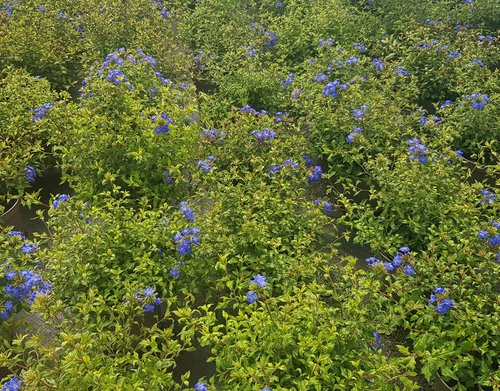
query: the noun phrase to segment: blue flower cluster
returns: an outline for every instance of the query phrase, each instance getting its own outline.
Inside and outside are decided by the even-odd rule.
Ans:
[[[22,387],[22,381],[15,376],[14,375],[8,382],[4,384],[1,390],[2,391],[20,391]]]
[[[5,12],[8,17],[12,17],[13,7],[18,6],[18,5],[17,1],[13,1],[7,0],[5,4],[0,7],[0,12]]]
[[[366,110],[370,107],[366,105],[362,105],[360,108],[353,110],[353,115],[354,115],[356,119],[363,119],[366,111]]]
[[[435,310],[438,314],[442,316],[446,315],[447,311],[455,306],[451,299],[448,298],[448,292],[442,287],[437,287],[430,296],[429,305],[435,304]]]
[[[489,44],[494,42],[494,37],[490,35],[480,35],[479,34],[478,39],[481,43],[485,43]]]
[[[263,115],[267,115],[268,113],[268,112],[264,110],[258,111],[248,105],[244,106],[240,109],[241,114],[242,113],[248,113],[256,115],[258,114]]]
[[[279,165],[272,165],[270,168],[270,177],[273,177],[275,172],[276,172],[282,169],[283,167],[288,166],[289,166],[295,169],[299,168],[299,164],[291,159],[290,158],[286,160],[281,164]]]
[[[493,227],[491,232],[495,231],[493,232],[490,237],[490,233],[486,230],[482,229],[478,232],[477,237],[482,240],[487,241],[488,245],[495,246],[500,245],[500,232],[499,234],[500,226],[500,222],[496,221],[489,222],[491,223],[489,224]]]
[[[168,117],[167,114],[162,112],[160,116],[154,115],[151,119],[152,123],[153,122],[159,121],[161,123],[159,125],[155,127],[155,134],[159,134],[166,133],[170,131],[170,126],[168,125],[172,125],[175,123],[173,119]]]
[[[325,211],[327,216],[331,216],[332,210],[333,210],[333,206],[330,202],[326,201],[322,204],[324,204]],[[320,198],[313,200],[313,204],[318,205],[322,203],[322,201]]]
[[[246,48],[247,52],[246,56],[249,57],[253,57],[257,55],[259,53],[251,46],[247,46]]]
[[[59,206],[61,202],[68,202],[69,200],[69,196],[66,194],[60,194],[54,201],[53,199],[52,205],[54,209],[57,209]]]
[[[321,166],[317,166],[307,165],[307,166],[309,169],[308,179],[309,183],[314,181],[318,181],[321,180],[322,176],[322,170]]]
[[[382,346],[382,341],[380,335],[377,331],[375,331],[373,332],[373,336],[375,339],[375,343],[370,343],[370,347],[371,346],[373,350],[381,350]]]
[[[492,191],[487,189],[483,189],[481,192],[481,196],[480,205],[484,205],[483,204],[489,205],[495,202],[496,202],[496,196]]]
[[[106,76],[106,80],[111,81],[117,86],[122,84],[125,83],[129,82],[129,79],[128,79],[123,71],[116,69],[115,69],[108,71],[108,72]],[[130,83],[130,85],[129,89],[131,86],[132,88],[134,87]]]
[[[367,51],[366,50],[366,46],[361,43],[355,43],[351,46],[354,48],[356,48],[361,52]]]
[[[8,230],[7,235],[12,236],[19,236],[21,239],[25,239],[26,237],[24,233],[20,231],[9,231]]]
[[[418,159],[418,161],[422,164],[424,164],[428,162],[428,155],[427,157],[428,150],[426,145],[421,143],[420,139],[416,138],[415,138],[408,140],[408,142],[409,146],[408,151],[410,154],[410,158],[408,159],[413,160]]]
[[[473,58],[470,63],[467,64],[467,66],[479,65],[480,67],[484,68],[485,66],[484,62],[481,60],[477,58]]]
[[[409,72],[405,70],[402,66],[397,66],[395,71],[398,76],[402,76],[404,77],[409,76]]]
[[[171,176],[169,171],[168,170],[165,172],[164,179],[165,177],[165,181],[167,184],[171,184],[174,183],[174,178],[172,177]]]
[[[275,118],[274,122],[277,123],[283,122],[284,119],[287,115],[288,117],[288,112],[283,112],[279,111],[281,112],[277,112],[276,111]]]
[[[374,63],[375,67],[375,71],[377,72],[383,70],[385,67],[385,65],[383,61],[377,58],[373,58],[372,61]]]
[[[267,285],[267,279],[266,277],[259,274],[257,274],[249,281],[249,285],[254,287],[257,289],[261,288],[261,289],[266,287]],[[246,295],[246,299],[249,304],[252,304],[258,300],[258,295],[256,291],[254,290],[250,290]]]
[[[192,253],[191,245],[196,245],[200,243],[200,239],[198,235],[201,231],[200,229],[196,228],[189,228],[177,233],[174,237],[174,241],[177,245],[177,249],[180,255],[184,256]]]
[[[181,202],[180,212],[183,212],[184,216],[184,217],[192,222],[194,222],[194,217],[195,219],[194,212],[189,207],[187,202],[183,201],[184,202]]]
[[[472,100],[472,101],[471,105],[474,110],[481,110],[485,108],[486,104],[488,104],[490,101],[489,97],[483,94],[479,93],[473,93],[473,94],[465,96],[464,99],[468,99]]]
[[[270,47],[275,46],[278,44],[277,34],[274,32],[270,31],[266,31],[264,34],[268,39],[264,46],[266,46]]]
[[[30,183],[34,183],[37,177],[35,168],[33,166],[29,165],[28,165],[25,170],[25,180]]]
[[[29,254],[35,251],[38,247],[37,245],[30,243],[23,243],[21,250],[23,254]]]
[[[217,129],[205,129],[201,131],[200,137],[201,137],[203,142],[210,142],[217,141],[221,143],[223,138],[225,137],[226,133]]]
[[[294,81],[294,76],[296,76],[292,73],[289,73],[287,77],[288,78],[283,81],[281,81],[281,84],[285,87],[287,87],[291,85]]]
[[[334,40],[331,38],[325,38],[327,39],[322,38],[320,39],[319,40],[319,46],[321,47],[325,46],[329,46],[330,47],[334,45]]]
[[[341,83],[338,79],[336,80],[328,83],[325,87],[322,92],[323,96],[327,97],[329,96],[334,98],[338,98],[339,95],[338,90],[339,88],[343,90],[348,90],[349,86],[345,84]]]
[[[255,136],[258,141],[261,142],[273,139],[275,139],[277,136],[276,132],[275,132],[269,128],[265,128],[261,131],[259,131],[255,130],[250,133]]]
[[[348,143],[352,143],[358,137],[362,134],[363,130],[363,129],[359,127],[355,127],[348,135],[346,139],[347,144]]]
[[[195,384],[194,389],[195,387],[195,391],[208,391],[208,388],[206,384],[200,381],[199,381]]]
[[[384,268],[386,272],[392,272],[397,270],[402,267],[403,273],[409,276],[414,276],[415,272],[414,268],[410,265],[410,248],[406,247],[401,247],[397,252],[392,261],[393,262],[382,262],[373,256],[364,260],[373,267],[380,268]]]
[[[156,307],[161,305],[161,298],[157,297],[154,296],[156,296],[154,288],[144,288],[142,291],[140,290],[136,292],[138,301],[148,301],[143,307],[144,312],[146,313],[150,312],[154,312]]]
[[[48,282],[44,282],[41,276],[29,270],[23,270],[17,273],[4,265],[4,269],[3,272],[6,283],[4,286],[5,294],[10,297],[4,304],[4,310],[0,314],[0,319],[5,320],[7,319],[14,308],[14,304],[27,299],[30,304],[34,301],[37,295],[42,294],[47,294],[52,290],[52,285]]]
[[[201,168],[203,172],[207,173],[212,170],[213,166],[212,167],[212,163],[216,158],[213,156],[209,156],[207,159],[198,161],[197,166]]]
[[[31,119],[32,122],[35,122],[41,120],[47,111],[55,105],[55,103],[51,102],[29,111],[34,114],[33,115]]]

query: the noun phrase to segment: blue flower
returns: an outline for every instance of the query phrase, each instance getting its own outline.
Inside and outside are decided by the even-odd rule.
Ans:
[[[405,246],[406,247],[403,247],[399,248],[398,252],[404,254],[409,253],[411,251],[410,248]]]
[[[324,205],[326,214],[327,216],[331,216],[332,210],[333,207],[331,203],[327,201]]]
[[[108,71],[106,78],[106,80],[111,81],[116,85],[121,85],[122,83],[129,82],[128,78],[126,76],[123,71],[116,69]]]
[[[475,101],[471,103],[473,110],[481,110],[485,108],[485,106],[484,102],[480,101]]]
[[[58,196],[52,203],[53,208],[56,209],[58,208],[61,202],[65,202],[69,201],[69,196],[66,194],[62,194]]]
[[[355,43],[351,46],[354,48],[357,48],[360,52],[364,52],[366,49],[366,47],[361,43]]]
[[[9,231],[8,230],[7,235],[12,236],[18,236],[23,239],[25,239],[26,238],[23,232],[19,231]]]
[[[188,203],[184,201],[181,203],[180,211],[183,212],[185,218],[191,221],[192,222],[194,222],[195,216],[194,217],[194,212],[188,207]]]
[[[373,265],[378,263],[380,262],[377,258],[373,257],[369,257],[371,258],[367,258],[364,260],[368,263]]]
[[[170,277],[174,278],[178,278],[180,274],[180,273],[179,269],[174,267],[175,268],[172,268],[169,272]]]
[[[165,173],[165,182],[168,184],[170,184],[174,183],[174,178],[171,177],[169,172],[168,169]]]
[[[266,277],[259,274],[257,274],[249,281],[249,285],[254,284],[256,284],[258,287],[263,288],[267,285],[267,279]]]
[[[376,343],[371,345],[374,350],[381,350],[382,346],[382,341],[380,335],[377,331],[375,331],[373,332],[373,336],[375,339]]]
[[[280,1],[278,2],[276,2],[275,5],[277,8],[282,8],[284,7],[284,3]]]
[[[307,155],[303,155],[302,158],[303,158],[305,162],[307,167],[311,167],[313,163],[311,157]]]
[[[152,312],[154,312],[155,308],[154,304],[145,304],[143,308],[145,313]]]
[[[446,314],[449,309],[454,307],[454,303],[449,298],[445,298],[441,300],[440,304],[436,305],[435,308],[436,312],[440,315],[442,316],[446,315]]]
[[[461,55],[461,53],[456,51],[452,51],[454,52],[450,52],[447,56],[447,58],[453,58],[460,57]]]
[[[395,269],[394,265],[390,262],[386,262],[385,261],[384,266],[387,272],[393,272]]]
[[[256,292],[254,291],[249,291],[246,295],[246,301],[250,304],[252,304],[258,300],[258,296]]]
[[[415,272],[414,268],[410,265],[406,265],[403,267],[403,271],[406,275],[411,276],[412,276],[416,273]]]
[[[22,246],[22,251],[24,254],[28,254],[33,252],[39,247],[35,245],[30,243],[24,243]]]
[[[383,70],[385,66],[383,61],[377,58],[373,58],[372,61],[375,65],[375,71],[378,71],[376,72]]]
[[[10,379],[7,383],[5,383],[1,390],[2,391],[20,391],[22,386],[22,382],[15,376],[14,377]]]
[[[356,139],[357,135],[361,135],[364,129],[357,127],[347,136],[346,141],[347,143],[351,143]]]
[[[398,76],[402,76],[404,77],[409,76],[409,73],[401,66],[397,66],[396,69],[396,73]]]
[[[168,117],[166,113],[161,113],[159,117],[155,115],[151,119],[152,122],[156,122],[159,118],[161,120],[160,125],[158,125],[155,129],[155,134],[160,134],[169,132],[170,130],[169,124],[173,124],[175,123],[172,119]]]
[[[314,78],[314,81],[317,82],[322,82],[327,80],[327,76],[323,73],[321,73],[317,74]]]
[[[196,383],[194,387],[196,391],[208,391],[208,388],[206,384],[200,381]]]
[[[290,86],[293,82],[294,80],[294,76],[296,76],[292,73],[289,73],[287,79],[283,81],[282,80],[282,85],[286,87]]]
[[[403,264],[403,260],[401,256],[401,255],[397,254],[393,259],[392,263],[395,267],[399,267]]]
[[[265,44],[265,46],[269,46],[270,47],[274,46],[278,44],[277,34],[274,32],[270,31],[266,31],[264,34],[267,38],[268,36],[268,40]]]
[[[154,294],[154,288],[145,288],[143,292],[143,295],[146,297],[152,297]]]
[[[322,92],[323,96],[327,97],[329,96],[334,98],[338,98],[338,93],[337,89],[338,89],[340,85],[340,81],[338,80],[334,80],[336,81],[330,82],[324,87],[324,88]]]
[[[30,110],[33,114],[31,121],[34,122],[41,120],[47,111],[55,105],[55,104],[56,103],[53,102],[46,104],[32,110]]]
[[[308,176],[308,180],[309,182],[318,181],[322,178],[322,170],[321,166],[317,166],[313,167],[312,171]]]
[[[466,65],[470,66],[476,64],[480,66],[480,67],[484,67],[485,66],[484,61],[483,63],[480,59],[476,58],[473,58],[471,62],[468,64]]]
[[[211,165],[215,158],[214,156],[209,156],[207,159],[198,161],[198,162],[197,166],[201,168],[203,172],[207,173],[212,170],[213,166]]]
[[[277,137],[277,134],[269,128],[265,128],[261,131],[259,131],[255,130],[250,133],[255,136],[258,141],[261,142],[273,139]]]
[[[25,180],[31,183],[35,182],[35,181],[37,177],[35,168],[32,166],[28,165],[26,168],[25,173]]]
[[[485,230],[480,230],[477,235],[478,238],[481,239],[485,240],[488,239],[489,235],[487,231]]]

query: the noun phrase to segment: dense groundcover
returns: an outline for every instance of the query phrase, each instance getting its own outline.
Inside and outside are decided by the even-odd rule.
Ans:
[[[0,245],[0,386],[2,391],[173,390],[433,390],[495,390],[500,388],[500,199],[500,83],[499,6],[497,0],[171,0],[0,0]],[[9,216],[17,210],[29,211],[30,230]]]

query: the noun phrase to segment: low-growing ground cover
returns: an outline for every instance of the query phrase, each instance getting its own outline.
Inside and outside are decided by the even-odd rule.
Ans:
[[[498,6],[494,0],[410,1],[285,0],[113,1],[8,0],[0,6],[0,209],[3,226],[0,233],[0,382],[3,390],[431,390],[436,384],[456,390],[494,390],[500,388],[499,348],[499,313],[500,218],[498,204],[500,152]],[[11,215],[30,208],[38,223],[33,225]],[[55,175],[66,187],[54,186]]]

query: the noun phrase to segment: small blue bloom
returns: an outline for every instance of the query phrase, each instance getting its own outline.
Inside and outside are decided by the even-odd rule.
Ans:
[[[29,183],[34,183],[37,177],[35,168],[32,166],[28,165],[26,168],[25,173],[25,177],[26,181],[31,182]]]
[[[20,231],[9,231],[8,230],[7,235],[12,236],[18,236],[23,239],[25,239],[26,238],[24,233]]]
[[[1,390],[2,391],[20,391],[22,387],[22,383],[15,375],[14,377],[10,379],[7,383],[5,383]]]
[[[22,246],[22,252],[25,254],[29,254],[35,251],[35,250],[39,247],[31,243],[24,243]]]
[[[481,110],[485,108],[485,106],[484,102],[480,101],[475,101],[471,103],[473,110]]]
[[[406,275],[410,276],[414,276],[415,272],[414,268],[410,265],[406,265],[403,267],[403,271]]]
[[[180,273],[179,269],[174,267],[175,268],[172,268],[169,272],[170,277],[174,278],[178,278],[180,274]]]
[[[409,253],[411,251],[410,248],[405,246],[405,247],[398,248],[400,249],[397,251],[403,254]]]
[[[66,194],[62,194],[58,196],[52,203],[53,208],[56,209],[58,208],[61,202],[65,202],[69,201],[69,196]]]
[[[393,264],[389,262],[385,262],[384,265],[385,268],[387,272],[392,272],[396,269],[395,268]]]
[[[377,72],[383,70],[385,66],[383,61],[377,58],[372,59],[372,61],[375,65],[375,71]]]
[[[397,66],[396,69],[396,73],[398,76],[402,76],[404,77],[409,76],[409,73],[401,66]]]
[[[485,230],[480,230],[477,235],[479,239],[485,240],[488,239],[489,235],[487,231]]]
[[[258,300],[258,296],[256,292],[254,291],[249,291],[246,295],[246,301],[250,304],[252,304]]]
[[[189,207],[187,202],[183,201],[182,203],[181,201],[181,206],[179,210],[181,212],[183,212],[185,218],[193,222],[195,218],[194,213]]]
[[[145,288],[143,292],[143,293],[145,297],[150,297],[154,295],[154,288]]]
[[[259,274],[257,274],[249,281],[249,285],[254,284],[256,284],[258,287],[263,288],[267,285],[267,279],[266,277]]]
[[[196,383],[194,387],[195,389],[195,391],[208,391],[208,388],[206,384],[200,381]]]

